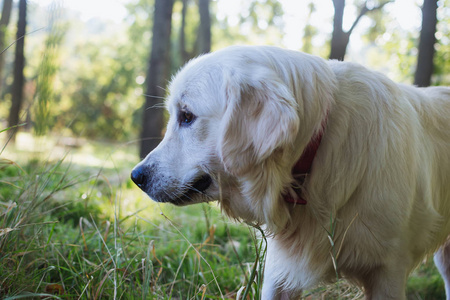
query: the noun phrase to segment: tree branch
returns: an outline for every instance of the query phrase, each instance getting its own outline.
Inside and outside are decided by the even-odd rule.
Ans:
[[[387,1],[381,3],[381,4],[370,9],[367,6],[367,1],[365,2],[363,7],[360,10],[360,12],[358,16],[355,20],[351,27],[347,32],[348,35],[350,35],[359,22],[361,18],[369,12],[370,12],[382,9],[385,5],[389,3],[392,3],[396,0],[389,0]]]

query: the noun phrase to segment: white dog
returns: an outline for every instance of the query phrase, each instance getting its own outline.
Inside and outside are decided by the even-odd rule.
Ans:
[[[405,285],[409,273],[426,255],[435,251],[445,243],[450,233],[450,88],[436,87],[423,89],[394,83],[386,77],[356,64],[324,60],[314,56],[273,47],[232,47],[191,60],[172,80],[167,104],[170,117],[165,138],[132,172],[132,180],[154,200],[179,205],[218,200],[224,211],[233,218],[263,224],[269,237],[262,299],[297,299],[303,289],[335,280],[338,274],[363,287],[367,299],[405,299]],[[450,244],[437,251],[435,259],[450,293]]]

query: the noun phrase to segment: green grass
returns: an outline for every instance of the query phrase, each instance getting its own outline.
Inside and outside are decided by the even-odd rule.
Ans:
[[[256,238],[257,230],[242,224],[235,224],[223,217],[215,203],[178,208],[173,206],[153,203],[129,181],[129,172],[137,161],[135,145],[119,145],[96,142],[84,142],[80,148],[69,149],[56,139],[46,138],[36,140],[25,134],[20,134],[16,146],[8,145],[0,158],[0,298],[7,299],[221,299],[258,299],[260,294],[265,243]],[[443,283],[431,262],[427,262],[416,271],[408,283],[408,299],[444,299]],[[361,292],[344,281],[337,284],[305,292],[304,299],[362,299]]]
[[[254,230],[242,225],[232,224],[221,216],[219,209],[213,204],[179,208],[168,205],[159,205],[151,201],[129,181],[129,172],[138,159],[134,156],[129,157],[129,153],[136,153],[136,149],[128,144],[120,146],[103,143],[90,143],[79,149],[68,152],[55,142],[37,142],[22,134],[17,140],[17,146],[8,145],[0,160],[0,293],[1,299],[37,298],[45,296],[66,299],[195,299],[233,299],[240,288],[246,285],[254,264],[257,243]],[[253,288],[248,297],[252,297],[257,289]],[[57,158],[56,153],[62,154],[64,158]],[[33,148],[44,149],[36,153]]]

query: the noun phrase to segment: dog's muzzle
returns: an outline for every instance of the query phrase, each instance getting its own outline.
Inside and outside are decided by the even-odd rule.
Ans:
[[[131,175],[131,179],[139,188],[143,189],[144,184],[146,180],[146,176],[143,173],[141,169],[142,168],[136,168],[132,170]]]
[[[139,164],[132,170],[131,175],[131,180],[142,190],[150,196],[153,200],[163,202],[157,198],[155,193],[157,189],[155,186],[155,175],[157,172],[156,167],[153,165]]]
[[[180,186],[178,190],[169,192],[165,191],[161,186],[160,178],[155,178],[155,166],[138,165],[131,171],[131,178],[134,183],[154,200],[158,202],[169,202],[178,205],[188,204],[196,201],[192,198],[197,194],[202,194],[212,185],[212,179],[210,175],[206,174],[201,175],[188,183]]]

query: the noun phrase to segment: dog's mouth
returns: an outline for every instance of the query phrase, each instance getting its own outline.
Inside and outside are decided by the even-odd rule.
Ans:
[[[184,205],[188,204],[192,202],[197,202],[193,197],[198,198],[195,196],[201,195],[205,195],[205,191],[210,187],[212,183],[212,179],[210,175],[206,174],[205,174],[200,177],[192,181],[192,183],[188,184],[186,189],[183,194],[177,197],[173,203],[177,205]]]

